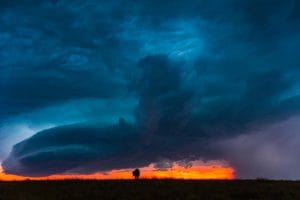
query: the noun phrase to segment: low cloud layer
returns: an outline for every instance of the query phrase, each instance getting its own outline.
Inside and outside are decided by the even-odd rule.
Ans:
[[[261,1],[187,1],[127,1],[119,0],[107,2],[58,0],[54,1],[33,1],[15,3],[4,1],[0,6],[0,48],[5,50],[0,52],[0,139],[0,156],[5,172],[23,175],[38,176],[59,173],[87,173],[145,165],[166,160],[171,161],[200,159],[207,160],[225,159],[236,169],[238,177],[300,178],[296,168],[298,162],[284,159],[287,154],[296,159],[298,153],[291,141],[299,145],[297,131],[290,131],[291,124],[285,121],[292,119],[297,121],[300,109],[300,76],[299,59],[296,55],[300,41],[298,24],[300,19],[300,4],[296,0],[280,1],[265,0]],[[271,159],[252,157],[253,163],[242,159],[250,148],[255,148],[257,156],[264,153]],[[284,161],[279,166],[268,170],[273,164],[272,156]],[[277,142],[284,141],[285,136],[290,138],[283,149],[278,148]],[[270,131],[270,127],[284,123],[280,131]],[[242,137],[250,144],[245,147],[239,143]],[[266,150],[270,141],[272,148]]]

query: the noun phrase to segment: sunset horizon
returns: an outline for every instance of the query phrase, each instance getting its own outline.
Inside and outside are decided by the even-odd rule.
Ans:
[[[216,165],[195,165],[187,167],[180,166],[176,164],[170,168],[164,169],[156,169],[152,163],[150,166],[138,168],[141,172],[140,179],[166,179],[189,180],[234,180],[234,169],[230,167],[226,166]],[[29,177],[21,176],[10,174],[6,174],[0,166],[0,181],[22,181],[31,180],[42,181],[65,180],[130,180],[134,179],[132,172],[135,168],[128,169],[114,170],[106,172],[101,172],[90,174],[69,174],[53,175],[42,177]]]

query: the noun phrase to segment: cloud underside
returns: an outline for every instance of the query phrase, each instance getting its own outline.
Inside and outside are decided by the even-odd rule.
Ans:
[[[5,1],[0,5],[0,49],[6,49],[0,52],[0,119],[2,123],[0,128],[1,146],[8,148],[6,144],[15,143],[9,155],[0,147],[0,154],[4,169],[8,173],[31,176],[43,176],[62,173],[90,173],[130,167],[140,167],[166,159],[173,161],[200,159],[204,160],[225,159],[237,170],[239,177],[267,176],[273,178],[291,178],[300,176],[295,170],[297,153],[288,148],[299,141],[297,133],[289,128],[295,126],[299,114],[300,86],[300,61],[296,53],[300,44],[299,30],[300,4],[297,0],[277,1],[266,0],[260,1],[187,1],[128,1],[118,0],[107,2],[57,0],[53,1],[39,1],[31,0],[30,3],[23,1],[16,3]],[[252,157],[255,163],[246,162],[249,147],[258,150],[251,156],[264,154],[271,159]],[[34,134],[25,133],[10,131],[20,124],[27,124]],[[280,131],[270,131],[275,124],[283,124]],[[285,146],[281,151],[277,149],[279,141],[286,141]],[[250,141],[245,148],[242,137]],[[52,127],[46,130],[40,127]],[[288,172],[288,168],[295,169]]]

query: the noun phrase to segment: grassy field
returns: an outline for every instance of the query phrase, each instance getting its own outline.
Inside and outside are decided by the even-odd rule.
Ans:
[[[245,180],[235,181],[192,181],[170,180],[151,180],[129,181],[79,181],[73,180],[71,181],[35,181],[13,182],[0,182],[0,200],[7,200],[13,199],[22,200],[59,200],[64,199],[69,200],[73,199],[88,200],[118,199],[122,200],[131,199],[140,199],[144,200],[151,199],[170,199],[174,200],[179,199],[202,199],[206,200],[213,199],[296,199],[300,199],[300,182],[284,181],[249,181]]]

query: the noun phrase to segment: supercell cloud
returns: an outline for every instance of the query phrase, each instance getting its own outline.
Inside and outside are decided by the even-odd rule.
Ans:
[[[300,44],[300,2],[295,0],[280,1],[276,0],[226,0],[222,1],[192,0],[187,1],[153,0],[128,1],[123,0],[105,1],[34,0],[2,1],[0,5],[0,157],[5,172],[14,174],[30,176],[43,176],[68,173],[89,173],[134,167],[143,167],[155,162],[157,166],[172,166],[172,162],[179,162],[186,166],[191,160],[226,160],[236,171],[238,178],[251,178],[260,177],[284,179],[299,179],[299,153],[296,147],[300,145],[298,129],[300,110],[300,59],[298,55]]]

